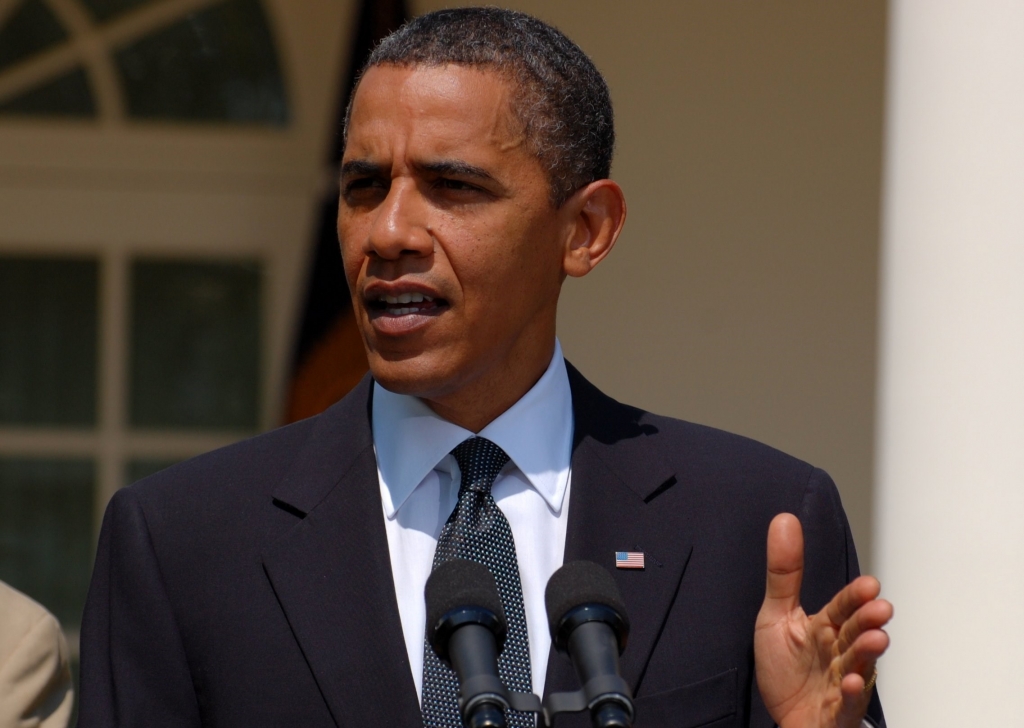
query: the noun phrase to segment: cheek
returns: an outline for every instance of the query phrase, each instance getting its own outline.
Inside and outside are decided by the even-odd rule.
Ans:
[[[357,298],[356,294],[358,289],[359,278],[363,267],[359,261],[351,263],[343,257],[343,265],[345,278],[345,282],[353,299]]]
[[[548,218],[534,219],[524,215],[517,223],[515,239],[518,245],[508,251],[508,266],[516,271],[512,279],[520,289],[542,294],[560,281],[561,263],[561,245],[556,223]]]
[[[357,241],[361,239],[357,227],[349,220],[339,216],[337,231],[344,272],[349,286],[354,286],[365,262],[365,256],[361,247]]]
[[[342,246],[342,260],[345,279],[350,289],[354,292],[362,266],[362,257],[356,254],[347,251]]]
[[[501,309],[502,318],[509,318],[514,309],[521,310],[543,307],[557,296],[560,285],[561,258],[557,238],[551,226],[532,221],[526,216],[521,216],[504,224],[499,235],[495,235],[493,226],[488,231],[488,235],[474,236],[464,241],[456,272],[465,290],[471,292],[476,304],[488,315],[492,315],[497,307]]]

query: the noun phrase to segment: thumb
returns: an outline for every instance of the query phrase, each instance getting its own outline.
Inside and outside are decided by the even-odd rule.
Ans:
[[[765,602],[763,610],[779,616],[792,611],[799,606],[800,591],[803,572],[804,545],[801,524],[793,514],[784,513],[776,516],[770,523],[767,542],[767,578]]]

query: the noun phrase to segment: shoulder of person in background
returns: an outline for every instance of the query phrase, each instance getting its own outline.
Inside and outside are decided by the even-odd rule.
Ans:
[[[0,582],[0,728],[66,728],[71,717],[73,696],[68,647],[56,618],[43,607],[25,595]]]

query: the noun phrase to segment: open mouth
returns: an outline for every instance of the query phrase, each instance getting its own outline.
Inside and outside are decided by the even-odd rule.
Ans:
[[[415,292],[398,294],[398,296],[380,295],[370,298],[367,302],[369,311],[377,314],[396,317],[411,315],[428,315],[438,313],[449,305],[446,300]]]

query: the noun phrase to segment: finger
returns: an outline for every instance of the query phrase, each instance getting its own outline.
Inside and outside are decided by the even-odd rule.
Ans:
[[[841,705],[835,726],[861,726],[861,720],[865,714],[873,692],[865,689],[867,683],[875,673],[877,659],[883,653],[888,644],[888,637],[882,630],[872,630],[856,640],[851,650],[847,651],[840,659],[840,670],[841,680],[840,685]]]
[[[792,514],[784,513],[776,516],[770,523],[767,542],[767,563],[766,606],[779,611],[789,612],[799,606],[799,599],[803,570],[803,539],[802,530],[799,520]]]
[[[844,678],[855,672],[863,677],[869,677],[877,660],[882,656],[888,647],[890,642],[888,634],[880,629],[873,629],[865,632],[856,638],[847,650],[841,653],[839,657],[839,671]]]
[[[857,610],[850,618],[843,623],[840,629],[838,639],[838,648],[840,652],[845,652],[860,635],[870,630],[879,629],[889,622],[893,615],[893,607],[889,601],[879,599],[870,601]]]
[[[824,611],[829,620],[835,625],[842,625],[859,609],[865,604],[878,597],[880,590],[880,584],[873,576],[860,576],[845,587],[829,602]]]
[[[857,673],[853,673],[844,677],[841,684],[841,698],[842,702],[839,715],[836,722],[836,726],[861,726],[861,720],[865,714],[871,698],[871,692],[864,690],[866,682],[863,676]],[[870,670],[874,671],[874,665]]]

